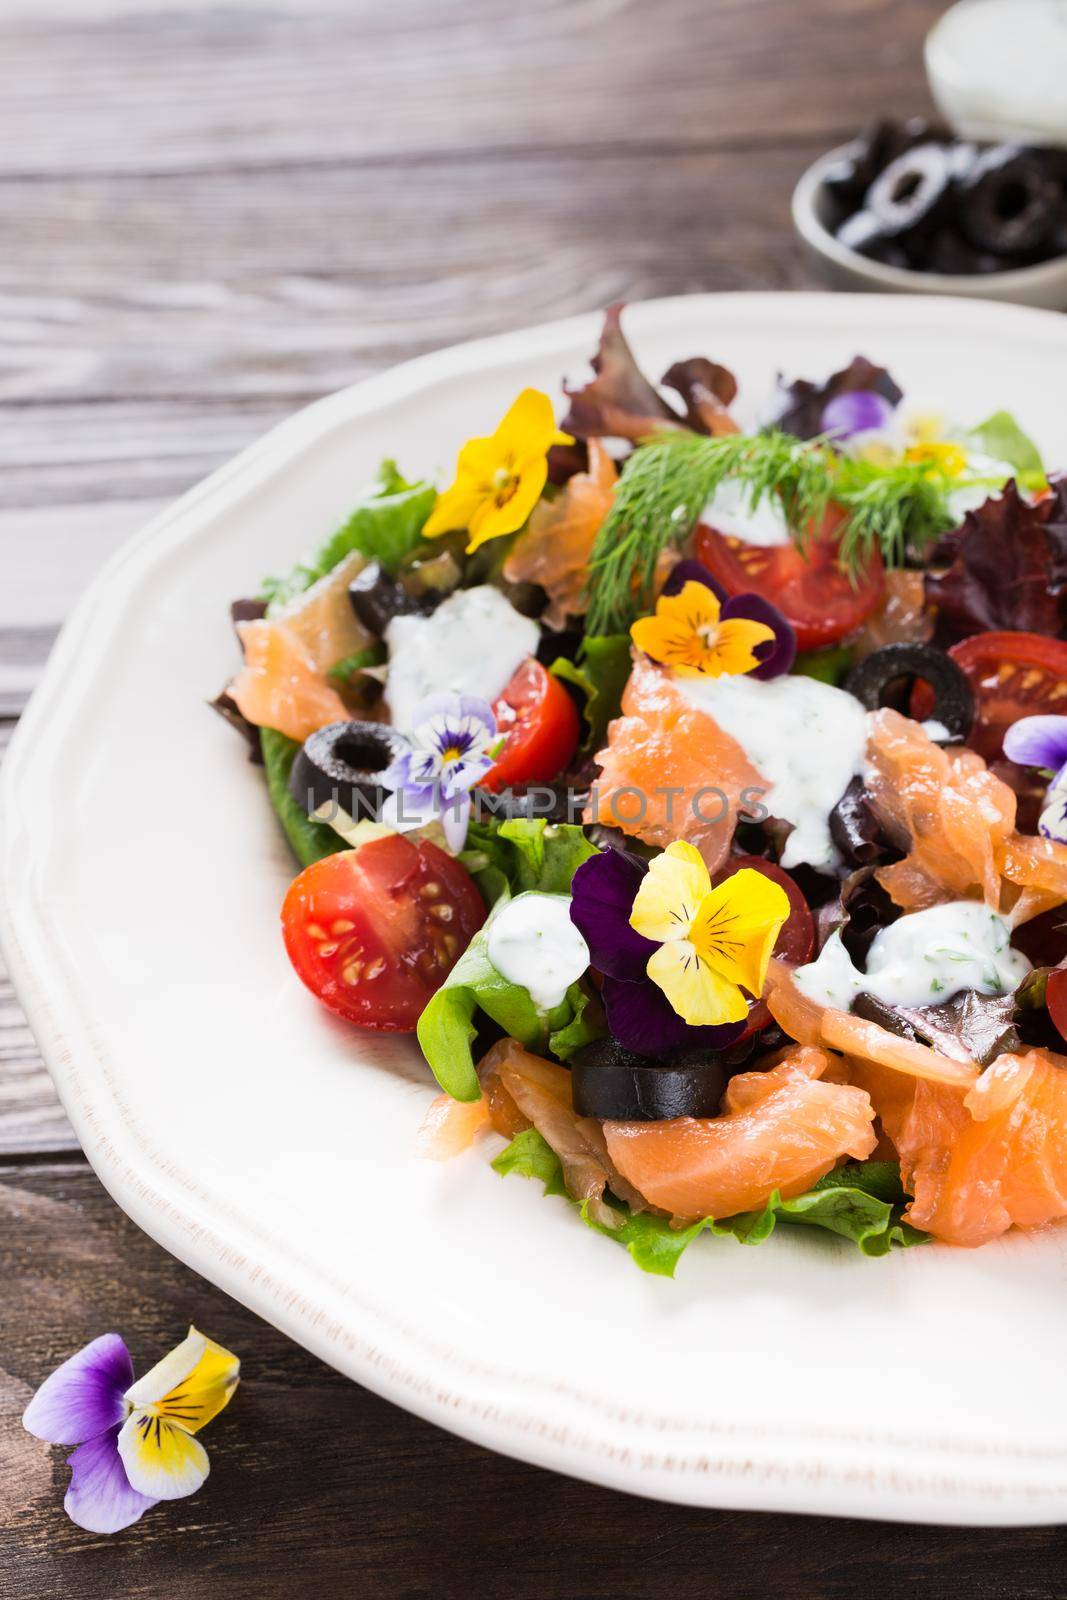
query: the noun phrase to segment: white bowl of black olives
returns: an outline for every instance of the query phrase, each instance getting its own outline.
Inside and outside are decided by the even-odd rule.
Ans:
[[[886,120],[874,124],[851,143],[829,152],[806,171],[793,193],[793,218],[799,234],[821,271],[835,286],[845,288],[980,297],[1052,309],[1067,309],[1067,149],[1014,145],[983,146],[954,137],[946,127],[916,118],[903,124]]]

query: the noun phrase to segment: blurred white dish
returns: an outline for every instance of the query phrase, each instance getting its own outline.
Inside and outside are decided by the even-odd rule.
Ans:
[[[932,26],[925,43],[925,61],[931,91],[944,115],[962,137],[981,142],[1067,145],[1067,9],[1062,0],[960,0]]]

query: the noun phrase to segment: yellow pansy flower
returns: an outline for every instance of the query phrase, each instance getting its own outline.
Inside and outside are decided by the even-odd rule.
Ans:
[[[776,638],[769,625],[740,617],[721,618],[720,600],[706,585],[690,579],[676,595],[660,595],[654,616],[639,619],[631,626],[631,637],[635,646],[682,677],[715,677],[747,673],[760,664],[753,647]]]
[[[749,1006],[743,990],[758,999],[764,985],[768,962],[781,927],[789,916],[789,900],[781,886],[754,868],[742,868],[716,887],[712,887],[708,870],[696,848],[679,840],[652,861],[635,898],[629,920],[635,931],[659,945],[647,962],[647,975],[663,991],[675,1012],[692,1026],[712,1026],[745,1020]]]
[[[556,442],[572,442],[556,428],[551,400],[542,392],[528,387],[518,396],[491,436],[471,439],[460,449],[454,483],[439,497],[422,533],[430,538],[463,528],[469,532],[468,552],[488,541],[515,531],[523,525],[539,499],[547,478],[547,451]]]
[[[140,1493],[158,1499],[180,1498],[197,1490],[209,1474],[207,1452],[194,1435],[226,1406],[238,1384],[240,1363],[235,1355],[191,1327],[188,1336],[153,1368],[128,1388],[123,1398],[129,1413],[118,1434],[117,1445],[130,1485]]]

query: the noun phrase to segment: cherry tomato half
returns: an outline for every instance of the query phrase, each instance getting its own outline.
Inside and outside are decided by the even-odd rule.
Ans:
[[[765,858],[749,855],[730,857],[716,876],[716,883],[721,882],[743,868],[751,868],[764,874],[784,890],[789,900],[789,914],[778,935],[772,954],[798,966],[810,960],[814,952],[815,928],[813,916],[801,889],[786,870]],[[744,1031],[739,1037],[739,1042],[769,1024],[772,1019],[767,1005],[762,1000],[750,1002],[749,1017]]]
[[[393,835],[326,857],[306,868],[290,885],[281,912],[286,951],[300,979],[330,1010],[363,1027],[386,1031],[413,1031],[424,1007],[484,921],[486,913],[479,890],[465,869],[434,844]]]
[[[813,532],[803,553],[794,543],[762,547],[721,533],[702,523],[696,530],[694,555],[730,594],[755,593],[775,605],[794,627],[800,652],[832,645],[866,620],[880,604],[884,589],[884,569],[880,554],[875,550],[854,577],[840,565],[840,541],[837,531],[846,513],[832,506],[827,513],[817,534]]]
[[[552,781],[565,769],[577,747],[580,730],[579,717],[573,701],[561,682],[533,658],[528,658],[518,669],[493,707],[499,730],[507,739],[496,762],[481,781],[481,786],[494,793],[518,784]]]
[[[1058,968],[1049,974],[1046,983],[1046,1006],[1052,1022],[1062,1037],[1067,1041],[1067,969]]]
[[[966,674],[975,696],[976,718],[967,742],[989,763],[1001,757],[1004,734],[1013,723],[1027,715],[1067,713],[1067,642],[1031,632],[996,631],[976,634],[952,646],[947,653]],[[913,687],[910,710],[921,719],[932,714],[933,698],[929,686],[920,682]]]

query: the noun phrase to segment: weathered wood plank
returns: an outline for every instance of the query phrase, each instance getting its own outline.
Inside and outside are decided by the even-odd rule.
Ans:
[[[111,504],[171,500],[294,408],[289,402],[247,396],[230,402],[166,400],[0,406],[0,511],[16,513],[5,525],[2,552],[5,567],[17,558],[18,514],[28,508],[103,504],[105,517]]]
[[[287,5],[143,8],[132,4],[68,7],[62,24],[27,8],[0,24],[0,102],[5,108],[0,170],[15,174],[179,170],[378,160],[428,160],[473,151],[576,147],[704,148],[849,134],[876,106],[907,114],[924,103],[917,67],[923,35],[943,5],[933,0],[657,0],[654,25],[644,0],[393,0],[322,0],[306,5]]]
[[[789,221],[789,195],[814,146],[753,151],[743,161],[721,154],[530,157],[514,164],[495,158],[413,171],[315,169],[291,183],[265,172],[0,184],[0,400],[36,402],[0,429],[0,477],[5,504],[48,503],[52,462],[70,468],[71,501],[103,493],[91,475],[102,454],[119,475],[113,495],[154,494],[158,470],[141,461],[147,443],[169,470],[205,436],[217,435],[216,459],[238,447],[273,405],[278,412],[420,351],[629,298],[696,290],[794,286],[806,277]],[[180,435],[160,449],[145,436],[156,427],[155,405],[172,406]],[[70,414],[55,412],[53,401],[80,403]]]
[[[0,1158],[60,1152],[78,1152],[79,1145],[41,1060],[28,1025],[0,962]]]
[[[959,1530],[715,1513],[638,1501],[492,1455],[420,1422],[336,1375],[159,1250],[116,1209],[84,1165],[60,1162],[28,1167],[0,1165],[0,1280],[8,1309],[0,1381],[0,1563],[4,1600],[76,1595],[78,1600],[138,1600],[352,1595],[361,1600],[557,1600],[641,1600],[668,1593],[682,1600],[773,1594],[788,1600],[854,1600],[861,1595],[935,1594],[945,1600],[1052,1600],[1067,1553],[1067,1530]],[[203,1434],[213,1473],[197,1497],[153,1509],[132,1532],[107,1540],[77,1530],[62,1515],[66,1451],[51,1451],[22,1432],[17,1418],[35,1387],[62,1358],[107,1328],[122,1332],[141,1372],[182,1335],[190,1319],[242,1356],[243,1381],[230,1407]]]
[[[78,1143],[58,1099],[4,967],[0,959],[0,1160],[32,1154],[79,1151]],[[13,720],[0,720],[0,758],[2,762],[15,725]],[[2,682],[3,637],[0,633],[0,686]]]

